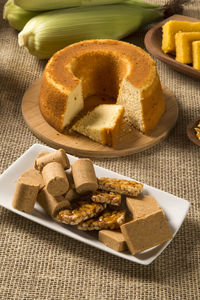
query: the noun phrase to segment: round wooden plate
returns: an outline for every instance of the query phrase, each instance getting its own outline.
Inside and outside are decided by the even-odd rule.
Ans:
[[[57,149],[62,147],[67,153],[79,156],[100,158],[101,157],[116,157],[128,155],[142,151],[155,145],[165,138],[176,122],[178,115],[178,108],[176,100],[173,94],[167,87],[163,85],[163,90],[166,101],[166,110],[156,127],[151,134],[147,136],[130,126],[124,121],[121,127],[118,140],[114,148],[108,147],[95,142],[84,136],[74,132],[63,134],[59,132],[46,122],[40,111],[39,102],[39,93],[41,82],[41,77],[31,84],[25,93],[22,100],[22,113],[25,121],[30,130],[41,140],[48,145]]]
[[[187,135],[190,140],[195,144],[198,146],[200,146],[200,140],[198,140],[197,136],[196,138],[196,133],[194,129],[195,128],[196,128],[200,121],[200,117],[194,121],[191,122],[187,127]]]

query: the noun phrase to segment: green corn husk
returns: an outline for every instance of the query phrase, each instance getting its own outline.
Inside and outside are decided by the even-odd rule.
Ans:
[[[29,21],[19,35],[18,39],[19,45],[27,48],[31,54],[36,56],[39,58],[49,58],[57,51],[72,43],[87,39],[98,39],[102,38],[109,39],[119,39],[137,30],[141,26],[158,20],[162,18],[162,11],[155,9],[147,9],[136,5],[128,4],[117,4],[113,5],[83,7],[67,9],[57,10],[40,14]]]
[[[52,10],[65,8],[81,6],[101,5],[110,4],[114,4],[124,2],[126,2],[126,0],[14,0],[14,3],[22,8],[26,10],[35,11]]]
[[[90,6],[85,6],[66,9],[61,9],[39,14],[28,22],[18,37],[18,42],[20,46],[26,47],[31,54],[39,58],[50,58],[54,53],[70,44],[84,40],[93,39],[120,39],[136,31],[141,27],[169,16],[182,11],[184,2],[185,3],[190,0],[173,0],[162,7],[146,7],[146,3],[136,0],[138,4],[132,4],[135,0],[128,0],[126,3],[122,3],[110,5]]]
[[[162,8],[162,6],[160,4],[150,3],[139,0],[126,0],[126,3],[129,4],[139,5],[140,7],[147,8]]]
[[[25,10],[18,6],[14,4],[13,0],[8,0],[4,6],[3,15],[3,19],[7,20],[9,22],[10,26],[19,31],[21,31],[25,25],[29,20],[39,14],[38,13],[38,12],[25,11]]]

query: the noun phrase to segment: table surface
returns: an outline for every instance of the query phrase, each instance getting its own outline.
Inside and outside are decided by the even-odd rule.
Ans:
[[[0,289],[1,299],[76,299],[107,299],[111,300],[122,299],[179,299],[184,300],[199,299],[200,274],[200,244],[199,153],[200,149],[187,138],[186,129],[188,124],[199,116],[200,82],[177,72],[162,62],[156,60],[159,75],[162,82],[172,90],[176,97],[179,108],[179,117],[176,125],[167,138],[156,146],[141,153],[119,158],[99,159],[94,159],[94,163],[173,194],[188,200],[191,204],[189,212],[176,237],[163,253],[150,266],[144,266],[133,263],[91,247],[43,227],[0,207]],[[41,75],[46,62],[29,55],[27,51],[18,47],[16,31],[0,18],[0,164],[0,174],[25,151],[33,144],[40,142],[30,131],[25,124],[21,112],[21,101],[25,91],[31,83]],[[200,0],[194,0],[192,4],[186,6],[184,13],[185,15],[200,19]],[[147,29],[143,29],[139,32],[124,39],[144,48],[144,36]],[[2,16],[3,6],[6,0],[0,2],[0,15]],[[153,1],[164,5],[165,1]]]

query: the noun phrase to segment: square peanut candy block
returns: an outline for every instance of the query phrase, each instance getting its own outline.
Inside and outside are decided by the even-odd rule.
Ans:
[[[173,235],[172,234],[165,216],[162,210],[161,210],[147,216],[139,218],[124,224],[120,227],[125,240],[132,255],[136,255],[135,254],[155,246],[167,241],[171,239]]]
[[[129,210],[133,215],[134,219],[141,218],[161,210],[161,209],[156,199],[153,197],[149,195],[140,195],[142,196],[138,196],[135,198],[126,197],[126,204]]]
[[[113,249],[114,250],[119,252],[123,251],[127,249],[127,245],[124,238],[123,234],[119,231],[107,230],[100,230],[99,233],[98,237],[101,242],[108,247]]]

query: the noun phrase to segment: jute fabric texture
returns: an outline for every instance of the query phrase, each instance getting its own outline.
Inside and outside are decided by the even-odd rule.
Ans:
[[[200,115],[200,81],[188,77],[173,70],[165,64],[156,60],[159,74],[162,82],[172,90],[176,97],[179,108],[179,116],[176,126],[165,140],[156,146],[144,152],[124,157],[108,159],[94,159],[96,164],[130,177],[188,200],[191,204],[189,212],[184,222],[175,238],[162,254],[149,266],[138,265],[96,249],[43,227],[0,207],[0,299],[5,300],[41,299],[58,300],[66,299],[71,300],[117,300],[134,299],[141,300],[152,299],[187,300],[200,299],[200,203],[199,148],[188,140],[186,133],[186,125]],[[18,47],[16,31],[0,18],[0,174],[34,143],[41,143],[30,131],[24,123],[21,111],[21,100],[25,91],[31,83],[41,75],[46,62],[33,57],[24,50]],[[184,14],[193,17],[200,18],[200,0],[195,0],[185,8]],[[143,40],[146,30],[142,30],[126,39],[144,48]],[[1,0],[0,9],[1,17],[5,0]],[[163,0],[156,3],[164,3]]]

